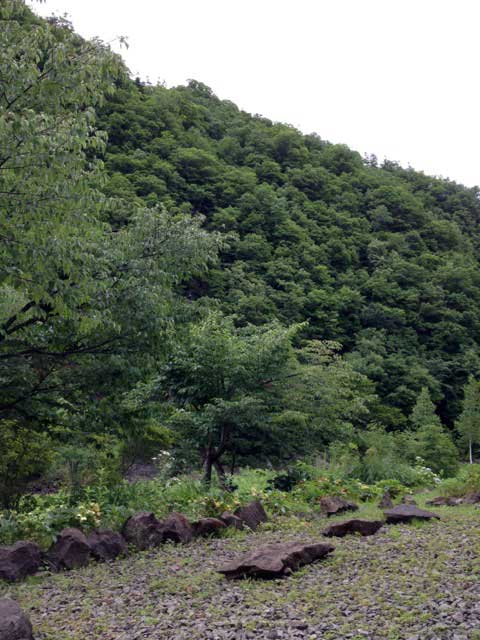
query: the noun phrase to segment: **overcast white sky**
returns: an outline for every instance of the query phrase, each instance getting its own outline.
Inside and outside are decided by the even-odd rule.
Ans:
[[[306,133],[314,131],[326,140],[345,143],[357,151],[376,154],[429,173],[448,177],[469,186],[480,185],[480,143],[479,38],[480,0],[47,0],[42,4],[30,2],[41,15],[68,13],[77,31],[86,37],[98,36],[109,42],[120,34],[128,37],[130,49],[121,51],[132,73],[152,82],[159,80],[172,87],[192,77],[210,86],[219,97],[232,100],[245,110],[292,124]]]

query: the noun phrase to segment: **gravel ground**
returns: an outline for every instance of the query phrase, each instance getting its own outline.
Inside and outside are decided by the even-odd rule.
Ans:
[[[13,596],[31,616],[37,640],[131,640],[258,639],[379,640],[480,640],[480,507],[438,507],[442,521],[410,525],[386,526],[376,535],[368,538],[350,537],[333,541],[337,549],[331,557],[301,570],[290,577],[273,581],[227,581],[214,571],[237,553],[266,542],[298,539],[311,541],[319,539],[326,520],[276,520],[253,534],[237,533],[235,537],[195,542],[187,546],[169,545],[107,565],[94,564],[82,570],[58,575],[40,574],[15,587],[0,587],[0,594]],[[378,517],[380,512],[365,506],[355,516]]]

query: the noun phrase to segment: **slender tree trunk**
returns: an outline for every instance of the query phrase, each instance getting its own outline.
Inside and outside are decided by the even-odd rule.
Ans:
[[[470,437],[469,442],[469,458],[470,464],[473,464],[472,446],[472,440]]]
[[[215,459],[217,460],[214,460],[213,464],[217,472],[220,485],[223,490],[230,491],[230,489],[226,480],[226,474],[224,468],[219,459]]]
[[[210,485],[211,483],[212,472],[213,458],[211,449],[208,449],[205,454],[204,471],[204,480],[207,485]]]

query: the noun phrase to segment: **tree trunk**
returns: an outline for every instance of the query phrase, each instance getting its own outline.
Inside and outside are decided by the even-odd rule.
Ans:
[[[226,474],[223,466],[217,458],[213,463],[218,475],[219,483],[222,489],[226,491],[230,491],[226,478]]]
[[[204,480],[207,485],[210,485],[211,483],[212,472],[213,458],[211,449],[208,449],[205,454],[204,471]]]

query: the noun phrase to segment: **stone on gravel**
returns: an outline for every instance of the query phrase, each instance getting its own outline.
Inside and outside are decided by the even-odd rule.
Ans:
[[[90,547],[83,532],[75,528],[67,528],[62,530],[57,537],[56,541],[47,552],[46,557],[47,562],[56,570],[67,569],[72,569],[86,566],[89,562],[90,556]]]
[[[346,500],[342,498],[335,496],[325,496],[320,499],[320,509],[321,513],[327,515],[327,517],[347,511],[354,511],[358,510],[358,505],[352,502]]]
[[[35,574],[41,566],[41,552],[38,545],[29,541],[20,541],[11,546],[5,547],[0,547],[0,579],[8,581],[17,581],[25,578],[26,576]]]
[[[224,522],[227,527],[231,526],[239,530],[243,529],[244,525],[242,520],[237,516],[232,513],[225,511],[219,518]]]
[[[353,519],[344,522],[333,524],[328,527],[323,531],[323,535],[330,537],[343,537],[349,534],[358,534],[365,536],[373,535],[384,525],[384,521],[370,521],[358,519]]]
[[[440,516],[432,512],[421,509],[414,505],[399,504],[392,509],[383,511],[386,517],[387,524],[408,523],[415,519],[425,520],[436,519],[440,519]]]
[[[385,491],[379,503],[379,508],[382,509],[388,509],[393,508],[394,504],[391,495],[388,491]]]
[[[475,504],[480,503],[480,492],[471,492],[465,496],[463,502],[466,504]]]
[[[110,561],[114,560],[119,556],[127,554],[127,545],[125,540],[120,533],[104,529],[102,530],[95,530],[88,535],[87,540],[94,558],[100,561]]]
[[[192,523],[193,530],[195,536],[203,537],[216,535],[227,526],[221,519],[210,517],[205,517],[207,518],[202,518],[196,522]]]
[[[194,530],[191,523],[189,521],[183,514],[174,512],[159,522],[160,528],[162,535],[162,542],[171,541],[181,543],[189,543],[193,538],[194,534]]]
[[[128,519],[123,526],[122,533],[127,542],[136,546],[139,550],[143,550],[160,545],[163,541],[163,535],[160,523],[152,512],[139,512]]]
[[[428,505],[437,506],[456,506],[463,503],[463,498],[458,498],[447,496],[438,496],[426,502]]]
[[[322,543],[312,544],[292,541],[287,543],[275,543],[264,545],[233,560],[218,571],[228,578],[243,578],[252,577],[269,579],[288,575],[302,566],[313,562],[325,556],[334,550],[333,545]]]
[[[192,525],[184,515],[179,513],[173,513],[163,520],[158,520],[152,512],[139,512],[129,518],[123,526],[122,533],[127,542],[134,544],[138,549],[143,550],[158,546],[167,541],[186,543],[192,540],[194,533]]]
[[[0,598],[0,640],[33,640],[32,626],[28,617],[21,609],[17,603],[9,598]]]
[[[248,527],[252,530],[255,530],[260,524],[268,521],[267,515],[260,501],[256,500],[244,506],[239,508],[235,511],[235,515]]]

